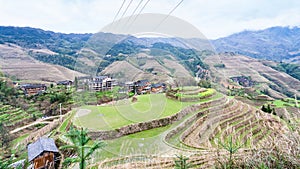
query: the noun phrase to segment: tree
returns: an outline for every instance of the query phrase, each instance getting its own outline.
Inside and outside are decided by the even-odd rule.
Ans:
[[[9,132],[5,125],[1,122],[0,123],[0,133],[1,139],[0,137],[1,145],[2,147],[6,147],[8,146],[10,141],[10,137]]]
[[[267,107],[267,112],[270,113],[272,112],[272,110],[270,106],[270,104],[268,104]]]
[[[104,142],[100,141],[96,141],[91,145],[90,146],[89,141],[91,141],[91,138],[87,136],[87,131],[82,128],[79,130],[72,127],[71,127],[68,133],[64,135],[69,139],[72,144],[73,145],[66,145],[59,148],[62,149],[73,149],[77,153],[77,157],[69,157],[65,159],[64,164],[67,165],[72,164],[70,163],[75,163],[79,162],[79,168],[81,169],[85,169],[86,165],[86,160],[90,159],[90,157],[95,151],[96,150],[104,147]]]
[[[193,167],[191,163],[190,163],[186,161],[190,159],[189,158],[182,155],[178,156],[179,155],[176,155],[176,159],[174,159],[175,165],[175,169],[186,169],[191,168]]]
[[[0,169],[8,169],[12,168],[8,166],[11,164],[12,164],[12,158],[9,158],[11,159],[4,161],[6,160],[0,159]]]
[[[13,165],[13,160],[15,156],[13,153],[10,158],[8,160],[0,159],[0,169],[23,169],[24,167],[24,163],[20,163],[16,165],[13,166],[12,163]]]
[[[219,145],[225,149],[225,150],[229,152],[228,164],[226,164],[222,167],[226,168],[230,168],[229,169],[233,168],[233,155],[245,144],[241,144],[238,140],[234,142],[232,136],[229,136],[228,140],[227,140],[223,143],[219,141]]]
[[[200,80],[200,83],[199,81],[198,86],[206,88],[211,88],[212,86],[210,81],[206,80]]]
[[[74,80],[75,89],[77,90],[78,88],[78,78],[76,76]]]
[[[262,111],[266,112],[267,110],[264,104],[261,109]]]

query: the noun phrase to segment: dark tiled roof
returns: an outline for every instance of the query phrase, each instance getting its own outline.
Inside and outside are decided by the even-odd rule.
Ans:
[[[51,138],[40,138],[35,142],[33,143],[28,145],[28,159],[29,163],[31,161],[38,156],[43,152],[45,151],[54,152],[58,152],[58,148],[57,148],[53,139]]]
[[[163,83],[158,83],[156,84],[152,84],[151,87],[153,88],[163,87],[167,86]]]
[[[162,85],[160,84],[152,84],[151,87],[154,88],[162,87]]]
[[[74,83],[70,80],[64,80],[66,81],[61,81],[57,82],[57,85],[67,85],[71,83]]]
[[[21,85],[20,87],[25,89],[32,88],[37,88],[46,87],[46,85],[44,84],[23,84],[25,85]]]
[[[135,83],[136,86],[146,86],[148,82],[149,83],[150,82],[146,79],[144,80],[139,80],[136,82]]]

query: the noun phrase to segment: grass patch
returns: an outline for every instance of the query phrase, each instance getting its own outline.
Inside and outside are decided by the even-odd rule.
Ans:
[[[72,111],[70,115],[65,119],[59,128],[59,131],[62,132],[66,132],[66,128],[71,119],[74,117],[75,111]]]
[[[170,125],[164,127],[156,128],[136,133],[112,140],[106,140],[107,146],[102,150],[98,150],[94,156],[95,160],[98,161],[105,160],[103,159],[110,158],[130,155],[145,154],[157,154],[160,150],[165,150],[168,146],[161,141],[162,133],[166,131],[170,128]]]
[[[103,130],[109,130],[119,128],[123,126],[128,125],[134,123],[143,122],[152,120],[166,117],[174,114],[178,112],[182,109],[190,105],[195,104],[195,102],[180,102],[176,100],[169,99],[164,96],[164,94],[153,94],[149,95],[141,95],[137,97],[139,101],[132,103],[130,99],[122,100],[118,101],[115,105],[99,106],[84,106],[80,109],[86,109],[90,111],[87,115],[79,116],[75,116],[74,121],[73,121],[75,125],[90,129]]]
[[[276,100],[272,102],[272,104],[279,108],[290,106],[292,107],[296,107],[296,104],[294,100],[294,104],[292,101],[290,101]]]
[[[29,136],[29,132],[28,134],[23,135],[15,139],[10,143],[12,143],[12,147],[16,146],[20,141],[22,141]]]

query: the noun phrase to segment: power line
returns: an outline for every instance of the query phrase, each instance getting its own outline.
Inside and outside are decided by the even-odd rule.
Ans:
[[[131,0],[127,6],[121,17],[122,18],[123,18],[127,11],[133,0]]]
[[[137,10],[143,1],[144,0],[140,0],[140,1],[135,9],[132,13],[128,21],[129,22],[134,15]]]
[[[130,0],[130,1],[127,6],[120,18],[121,19],[123,18],[129,8],[129,7],[131,4],[133,0]],[[116,29],[118,27],[119,23],[120,20],[119,20],[116,26]],[[121,20],[121,21],[122,21],[123,20]]]
[[[154,31],[157,30],[158,27],[164,22],[165,22],[166,19],[179,7],[184,0],[181,0],[168,14],[155,28]]]
[[[147,0],[146,2],[140,10],[138,14],[136,15],[135,16],[134,20],[132,21],[128,28],[129,30],[130,28],[136,20],[138,17],[142,12],[146,6],[149,2],[151,0]]]
[[[139,4],[137,6],[131,15],[132,16],[133,16],[143,1],[144,0],[140,0]]]
[[[136,7],[133,11],[129,18],[127,20],[124,25],[124,28],[127,26],[133,17],[135,13],[140,6],[143,1],[144,0],[140,0],[140,1]],[[128,30],[128,26],[126,30],[127,31]]]
[[[123,2],[119,9],[118,10],[113,20],[112,25],[113,25],[116,19],[124,5],[126,1],[127,0],[123,0]]]

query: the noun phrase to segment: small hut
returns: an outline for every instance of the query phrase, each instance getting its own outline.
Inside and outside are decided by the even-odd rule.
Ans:
[[[28,161],[32,164],[33,168],[34,169],[53,169],[55,168],[55,164],[56,158],[59,154],[58,148],[57,148],[53,139],[51,138],[40,138],[35,142],[33,143],[28,145]]]

